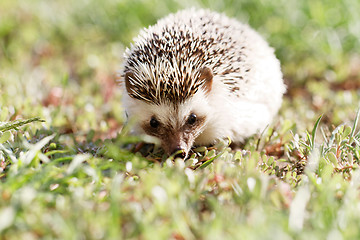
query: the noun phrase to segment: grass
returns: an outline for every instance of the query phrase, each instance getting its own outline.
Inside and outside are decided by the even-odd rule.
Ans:
[[[159,1],[155,0],[135,1],[69,1],[49,1],[35,0],[31,2],[2,0],[0,6],[0,239],[305,239],[358,239],[360,235],[359,213],[360,153],[359,113],[360,101],[360,40],[359,32],[360,16],[356,10],[360,8],[358,0],[250,1]],[[124,50],[142,27],[152,24],[160,17],[188,6],[205,7],[224,12],[250,24],[269,40],[281,62],[288,90],[278,117],[262,134],[250,138],[240,150],[230,150],[227,139],[212,147],[199,146],[187,161],[164,157],[159,149],[139,144],[144,138],[130,136],[125,126],[120,93],[114,80]]]

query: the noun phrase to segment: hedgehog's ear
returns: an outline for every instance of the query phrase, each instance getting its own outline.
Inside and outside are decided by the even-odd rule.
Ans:
[[[204,67],[199,70],[200,75],[199,80],[202,81],[203,81],[203,87],[206,93],[209,94],[212,88],[212,86],[213,74],[211,69],[207,67]]]
[[[125,83],[126,89],[129,95],[133,94],[133,89],[130,87],[132,87],[130,81],[130,79],[135,80],[135,76],[134,76],[133,72],[129,72],[131,71],[125,73]]]

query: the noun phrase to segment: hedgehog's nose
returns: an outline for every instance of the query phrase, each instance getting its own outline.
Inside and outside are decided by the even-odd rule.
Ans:
[[[187,155],[184,148],[180,147],[178,147],[174,149],[173,154],[175,154],[174,158],[183,158],[183,160],[186,156]]]

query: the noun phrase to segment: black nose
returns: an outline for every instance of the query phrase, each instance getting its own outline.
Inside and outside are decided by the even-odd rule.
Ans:
[[[184,149],[180,147],[176,147],[178,148],[174,149],[173,154],[175,154],[174,158],[183,158],[183,160],[186,156],[186,154],[185,149]]]

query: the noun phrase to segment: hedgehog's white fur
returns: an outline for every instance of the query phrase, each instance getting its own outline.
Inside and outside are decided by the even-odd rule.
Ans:
[[[262,130],[269,124],[281,105],[282,96],[285,91],[279,62],[276,58],[273,51],[259,34],[246,25],[220,14],[205,10],[196,10],[192,9],[181,11],[159,20],[157,24],[142,31],[131,48],[126,51],[122,77],[127,72],[132,72],[135,79],[129,78],[129,85],[134,88],[131,95],[127,90],[124,83],[122,85],[124,90],[123,103],[129,117],[136,118],[138,124],[133,128],[137,134],[145,133],[141,126],[146,123],[155,115],[159,122],[177,129],[186,123],[187,116],[193,112],[197,115],[206,117],[203,123],[186,142],[177,144],[187,152],[193,144],[202,145],[213,144],[217,139],[229,137],[236,142],[240,142],[257,132]],[[212,69],[213,75],[211,91],[207,92],[197,80],[197,72],[202,66]],[[185,100],[179,100],[176,96],[176,91],[190,91]],[[166,146],[168,140],[160,138],[166,152],[170,153],[174,150]],[[200,58],[192,57],[193,52],[199,49],[203,52]],[[163,90],[160,86],[160,82],[166,83]],[[184,77],[186,73],[190,76],[186,81]],[[196,93],[190,93],[192,88],[196,89]],[[160,57],[161,51],[168,52]],[[160,41],[154,41],[155,34]],[[182,44],[189,42],[186,48]],[[167,100],[167,95],[171,99],[178,100]]]

